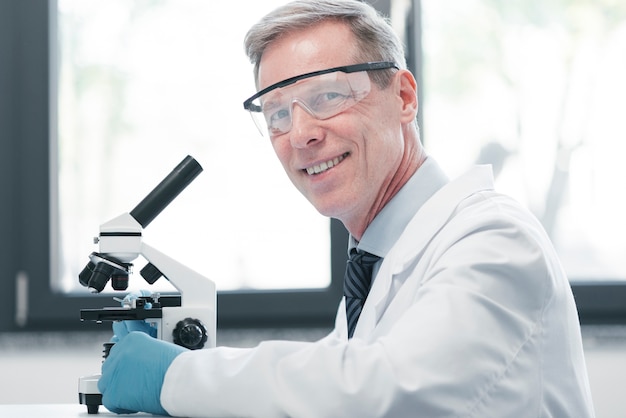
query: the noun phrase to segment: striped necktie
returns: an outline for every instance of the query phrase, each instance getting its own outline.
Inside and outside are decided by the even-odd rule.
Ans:
[[[348,338],[352,337],[364,304],[371,286],[373,266],[381,257],[353,248],[350,253],[347,263],[344,281],[344,292],[346,303],[346,312],[348,328]]]

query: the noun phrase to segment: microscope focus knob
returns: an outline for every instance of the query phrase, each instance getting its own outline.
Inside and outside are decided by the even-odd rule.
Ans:
[[[178,322],[173,332],[173,342],[178,345],[194,350],[203,348],[208,338],[207,331],[204,325],[200,320],[193,318],[186,318]]]

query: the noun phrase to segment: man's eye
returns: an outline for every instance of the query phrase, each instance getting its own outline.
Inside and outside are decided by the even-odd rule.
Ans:
[[[269,116],[269,121],[271,122],[275,122],[285,118],[289,117],[289,111],[287,108],[283,108],[274,112],[270,115]]]
[[[345,97],[345,96],[337,92],[328,92],[323,95],[323,99],[328,100],[334,100],[338,98],[342,98]]]
[[[332,91],[328,91],[320,94],[316,96],[312,104],[314,108],[322,108],[335,105],[335,104],[340,103],[346,100],[349,96],[346,95],[339,92]]]

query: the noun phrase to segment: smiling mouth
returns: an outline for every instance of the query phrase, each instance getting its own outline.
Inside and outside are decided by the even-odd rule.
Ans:
[[[326,171],[335,166],[345,159],[349,155],[348,151],[342,155],[333,159],[311,167],[306,168],[306,172],[311,175],[319,174]]]

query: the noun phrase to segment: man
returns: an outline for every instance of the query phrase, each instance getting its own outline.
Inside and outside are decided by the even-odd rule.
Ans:
[[[479,167],[451,182],[422,147],[415,121],[418,109],[416,81],[404,63],[401,45],[386,22],[368,5],[352,0],[297,1],[268,15],[248,32],[245,45],[255,68],[258,91],[244,106],[259,118],[290,180],[322,214],[341,220],[350,233],[350,252],[370,261],[364,266],[350,262],[346,278],[346,296],[339,306],[335,329],[325,339],[312,343],[279,341],[265,342],[252,349],[225,348],[190,351],[136,332],[121,337],[104,363],[100,386],[105,407],[117,412],[144,411],[182,416],[335,417],[469,416],[474,417],[590,417],[594,415],[585,366],[576,309],[567,279],[547,236],[535,218],[514,201],[495,192],[489,167]],[[360,287],[357,272],[374,271],[370,291],[365,283],[364,306],[352,289]]]

